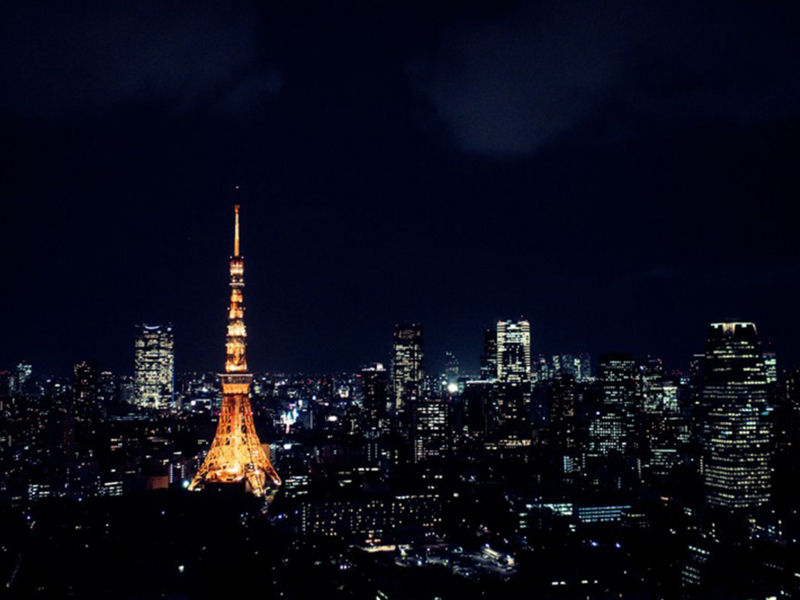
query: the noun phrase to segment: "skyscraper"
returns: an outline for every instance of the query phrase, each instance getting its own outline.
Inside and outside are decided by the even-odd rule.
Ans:
[[[73,378],[74,396],[77,403],[90,403],[95,401],[98,395],[99,372],[98,365],[96,360],[83,360],[73,365]]]
[[[607,354],[599,357],[599,375],[602,393],[603,407],[599,420],[604,424],[621,422],[623,427],[603,427],[607,432],[608,436],[619,435],[623,437],[604,447],[617,449],[624,448],[632,448],[633,437],[636,429],[637,373],[636,362],[632,356],[627,354]],[[608,416],[614,414],[614,418]]]
[[[423,359],[422,340],[422,324],[395,324],[393,336],[392,371],[392,388],[394,411],[403,412],[407,403],[418,397],[422,390],[423,374],[422,363]]]
[[[530,429],[531,371],[530,323],[526,320],[514,321],[498,321],[497,326],[497,374],[498,396],[498,422],[508,438],[517,440],[526,437]]]
[[[637,373],[636,362],[631,355],[623,354],[607,354],[600,357],[599,362],[599,374],[603,396],[603,402],[605,406],[621,410],[625,412],[627,416],[632,416],[634,412],[636,395],[636,377]]]
[[[549,404],[549,419],[548,428],[550,432],[550,443],[565,455],[577,447],[575,435],[576,424],[575,419],[575,379],[571,373],[563,373],[554,378],[548,386]]]
[[[430,396],[419,399],[413,406],[413,436],[414,462],[420,462],[431,459],[443,458],[449,448],[450,442],[450,405],[448,397]]]
[[[382,363],[376,363],[375,365],[362,369],[361,374],[365,420],[365,430],[370,434],[374,434],[381,430],[387,418],[389,397],[387,372]]]
[[[660,359],[654,358],[649,358],[645,361],[641,361],[638,366],[637,389],[637,407],[644,413],[650,415],[662,413],[663,401],[663,365]]]
[[[13,380],[12,393],[17,395],[22,394],[28,391],[30,381],[32,374],[32,365],[26,361],[22,361],[17,365]]]
[[[739,511],[749,511],[767,502],[770,497],[771,481],[766,370],[756,327],[752,322],[722,322],[710,324],[708,334],[703,377],[703,400],[707,413],[706,421],[704,482],[706,499],[709,504]]]
[[[494,432],[497,423],[496,406],[496,386],[494,381],[487,381],[482,379],[477,381],[467,381],[461,398],[462,412],[462,431],[467,438],[484,441]]]
[[[777,373],[778,373],[776,354],[773,352],[764,352],[765,375],[767,384],[769,385],[776,384],[778,379]]]
[[[591,377],[591,367],[589,355],[584,353],[579,355],[567,355],[569,354],[554,355],[552,359],[552,364],[553,376],[560,374],[571,374],[576,383],[583,383],[589,381]]]
[[[498,321],[497,326],[497,376],[500,381],[530,381],[531,363],[530,323],[523,319],[517,322],[507,321]]]
[[[459,361],[451,351],[445,351],[445,360],[446,362],[445,371],[443,375],[443,379],[446,384],[456,384],[458,380],[460,369]]]
[[[144,324],[137,327],[137,333],[135,341],[135,403],[143,407],[158,408],[169,408],[174,406],[174,341],[172,328],[171,324],[151,326]]]
[[[117,377],[112,373],[108,371],[101,371],[98,377],[98,390],[99,400],[103,405],[107,405],[118,400],[119,396],[119,382]]]
[[[75,416],[80,420],[85,421],[90,419],[96,412],[99,395],[99,371],[97,361],[93,360],[86,360],[73,364],[74,410]]]
[[[497,332],[495,328],[489,328],[484,331],[484,340],[483,353],[481,357],[480,375],[482,380],[493,380],[497,378]]]

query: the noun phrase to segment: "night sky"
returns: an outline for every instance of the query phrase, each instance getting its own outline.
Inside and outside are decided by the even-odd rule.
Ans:
[[[175,326],[177,371],[222,369],[235,184],[240,186],[250,369],[330,372],[388,359],[394,322],[421,320],[430,367],[441,368],[445,350],[453,350],[467,368],[477,369],[483,329],[499,318],[529,318],[534,353],[623,351],[664,357],[668,368],[685,368],[691,353],[702,351],[708,322],[731,318],[755,321],[785,368],[800,362],[800,248],[795,210],[800,194],[800,11],[798,2],[558,1],[533,3],[456,1],[220,3],[199,1],[65,2],[30,0],[0,7],[0,155],[2,166],[0,370],[28,358],[38,373],[67,374],[73,361],[91,357],[118,374],[132,373],[134,324],[171,321]]]

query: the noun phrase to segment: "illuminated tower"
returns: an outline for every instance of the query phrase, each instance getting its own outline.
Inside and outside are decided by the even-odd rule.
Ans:
[[[246,330],[244,322],[243,289],[244,285],[243,278],[244,262],[239,250],[239,205],[235,206],[235,231],[234,252],[230,262],[230,278],[231,296],[227,330],[225,374],[220,375],[223,389],[223,400],[217,431],[210,449],[200,469],[189,487],[190,490],[200,489],[208,484],[239,484],[244,481],[247,490],[257,496],[265,496],[271,487],[278,487],[282,482],[271,464],[267,453],[258,438],[254,425],[249,397],[252,374],[248,373],[245,353],[246,345]]]

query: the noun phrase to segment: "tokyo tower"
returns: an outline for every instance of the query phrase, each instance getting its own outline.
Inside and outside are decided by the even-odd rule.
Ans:
[[[248,373],[245,353],[246,343],[246,330],[244,321],[243,288],[244,259],[240,254],[239,219],[239,206],[235,205],[235,218],[234,253],[230,260],[230,282],[231,294],[227,328],[225,373],[220,375],[223,389],[223,401],[216,434],[210,449],[201,467],[190,485],[188,490],[198,490],[209,484],[241,484],[244,480],[246,489],[257,496],[269,496],[281,484],[281,480],[271,463],[267,453],[261,444],[255,430],[249,396],[252,374]]]

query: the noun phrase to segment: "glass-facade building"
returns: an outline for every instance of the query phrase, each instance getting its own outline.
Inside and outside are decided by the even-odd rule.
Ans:
[[[706,499],[709,504],[733,510],[748,511],[766,503],[770,499],[771,482],[769,413],[766,370],[756,327],[751,322],[725,322],[710,324],[704,367],[703,400],[706,410],[704,466],[704,482]]]
[[[530,429],[531,377],[531,348],[530,325],[527,320],[514,321],[498,321],[497,326],[497,374],[498,396],[498,419],[500,427],[521,433]]]
[[[135,342],[135,373],[134,377],[135,395],[135,403],[141,406],[151,408],[171,408],[175,407],[174,398],[174,341],[172,325],[143,325],[137,326]]]
[[[422,342],[422,324],[414,324],[399,324],[394,326],[392,361],[392,388],[394,409],[399,412],[403,411],[407,402],[419,396],[422,387],[423,377],[422,363],[423,359]]]

